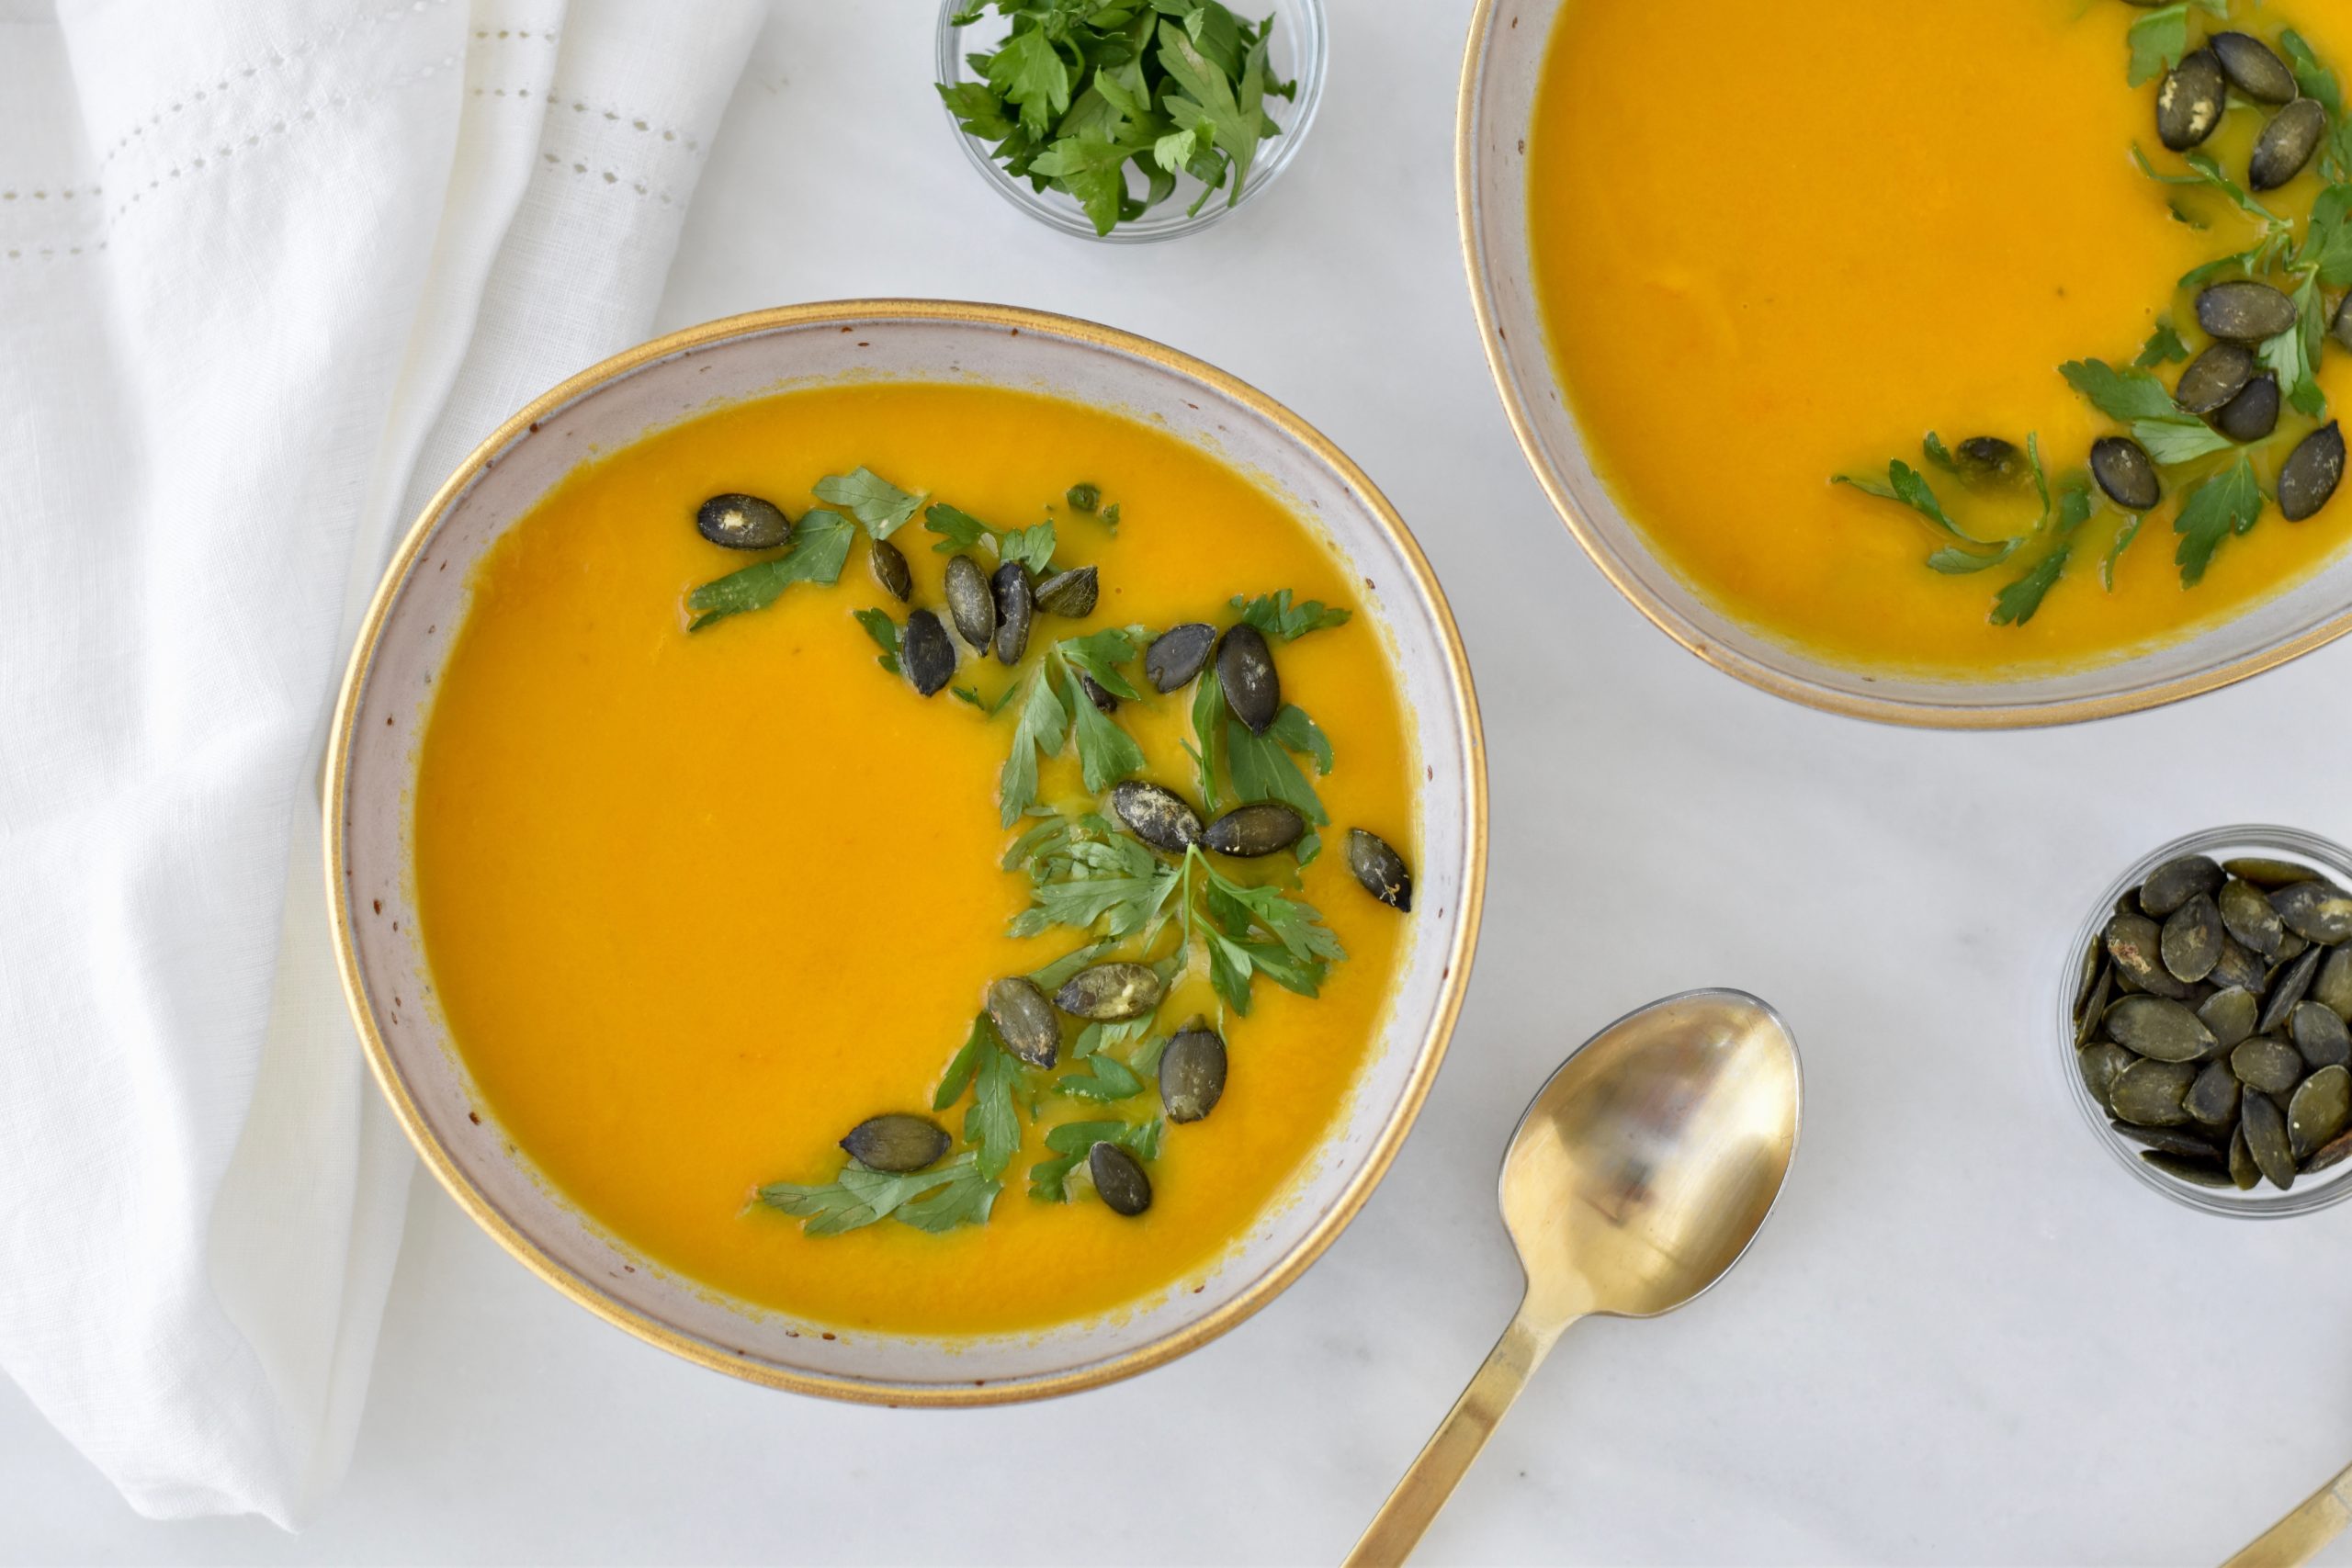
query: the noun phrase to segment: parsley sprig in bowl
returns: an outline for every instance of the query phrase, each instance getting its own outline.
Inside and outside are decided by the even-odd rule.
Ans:
[[[1247,19],[1216,0],[944,0],[938,33],[937,87],[967,156],[1008,201],[1066,233],[1117,241],[1165,240],[1214,223],[1271,183],[1296,154],[1318,104],[1325,58],[1323,0],[1272,0],[1268,14]]]

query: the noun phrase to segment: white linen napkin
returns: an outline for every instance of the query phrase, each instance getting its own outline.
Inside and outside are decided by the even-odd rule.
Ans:
[[[357,1425],[412,1165],[367,1074],[337,991],[323,914],[316,781],[327,712],[358,612],[400,527],[468,448],[530,395],[646,333],[706,150],[760,19],[751,0],[0,0],[0,1365],[143,1514],[165,1517],[254,1510],[290,1527],[342,1472]]]

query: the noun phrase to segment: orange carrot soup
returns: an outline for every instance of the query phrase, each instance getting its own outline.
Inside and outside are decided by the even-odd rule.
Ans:
[[[1550,40],[1528,146],[1531,249],[1555,367],[1601,478],[1652,547],[1694,590],[1762,634],[1848,666],[1947,679],[2043,673],[2131,655],[2211,625],[2312,574],[2352,533],[2337,406],[2352,393],[2352,140],[2342,85],[2352,71],[2352,13],[2331,0],[2132,7],[2111,0],[1973,0],[1936,6],[1822,0],[1791,12],[1724,0],[1568,0]]]
[[[1372,1051],[1410,938],[1416,750],[1389,654],[1335,554],[1273,495],[1198,447],[1111,412],[986,386],[837,383],[724,407],[588,462],[509,529],[477,567],[467,620],[435,686],[413,807],[421,933],[447,1026],[488,1108],[545,1178],[626,1246],[712,1289],[811,1321],[872,1330],[954,1335],[1028,1329],[1130,1304],[1202,1278],[1304,1170]]]

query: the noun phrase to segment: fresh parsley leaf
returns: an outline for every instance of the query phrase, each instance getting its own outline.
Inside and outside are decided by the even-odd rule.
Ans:
[[[1028,977],[1042,989],[1051,994],[1080,969],[1099,960],[1110,952],[1115,943],[1104,941],[1081,948],[1030,974]]]
[[[1227,206],[1237,203],[1259,142],[1272,125],[1260,109],[1265,42],[1262,37],[1250,48],[1238,94],[1233,75],[1213,65],[1185,29],[1163,18],[1159,26],[1158,60],[1181,92],[1169,94],[1162,102],[1166,112],[1184,130],[1204,131],[1230,166]]]
[[[1178,887],[1177,876],[1138,840],[1114,830],[1102,818],[1091,816],[1056,819],[1050,835],[1023,839],[1030,847],[1023,859],[1032,878],[1032,906],[1014,918],[1009,933],[1019,938],[1035,935],[1056,925],[1091,931],[1100,923],[1110,939],[1118,940],[1144,930],[1160,915]]]
[[[889,673],[901,673],[900,652],[900,636],[898,625],[888,613],[878,608],[863,608],[854,611],[854,617],[882,651],[876,661]]]
[[[974,1154],[969,1151],[923,1171],[900,1174],[876,1172],[850,1160],[832,1183],[812,1186],[779,1182],[762,1186],[758,1196],[766,1205],[805,1219],[803,1233],[812,1237],[831,1236],[896,1215],[926,1193],[960,1190],[956,1203],[919,1211],[907,1222],[925,1229],[944,1229],[947,1224],[974,1223],[985,1218],[997,1184],[987,1182],[991,1190],[976,1204],[967,1183],[979,1180]],[[958,1216],[943,1223],[942,1208],[953,1208]],[[970,1217],[977,1207],[978,1220]]]
[[[1227,762],[1236,799],[1241,802],[1279,801],[1293,807],[1315,827],[1328,826],[1329,819],[1316,793],[1272,728],[1263,735],[1253,734],[1240,720],[1228,717],[1226,728]]]
[[[1114,502],[1106,506],[1101,513],[1101,519],[1106,527],[1115,536],[1120,523],[1121,509],[1119,503]]]
[[[686,607],[693,613],[686,630],[695,633],[723,618],[768,607],[792,583],[804,581],[831,585],[838,580],[856,529],[849,520],[825,509],[812,509],[797,524],[786,554],[739,570],[694,589],[687,597]]]
[[[1031,671],[1024,683],[1025,695],[1019,713],[1012,750],[1001,773],[999,792],[1001,825],[1009,830],[1035,800],[1038,782],[1038,755],[1057,756],[1067,742],[1071,716],[1055,692],[1051,671],[1043,661]]]
[[[1074,716],[1077,748],[1086,790],[1098,795],[1143,769],[1147,761],[1140,747],[1115,721],[1099,710],[1080,688],[1078,674],[1064,662],[1066,705]]]
[[[1001,1175],[1020,1145],[1021,1133],[1013,1095],[1021,1073],[1018,1062],[1000,1045],[981,1053],[975,1079],[974,1103],[964,1118],[963,1138],[974,1149],[978,1172],[991,1179]]]
[[[2352,184],[2331,184],[2316,197],[2303,243],[2294,264],[2298,269],[2307,270],[2330,288],[2352,287]]]
[[[952,695],[981,712],[982,716],[993,717],[1020,688],[1017,682],[1008,683],[993,700],[985,698],[976,687],[951,686]]]
[[[1222,808],[1216,781],[1223,752],[1222,741],[1227,713],[1221,684],[1213,668],[1204,669],[1197,678],[1191,716],[1194,739],[1185,748],[1195,762],[1198,789],[1204,810],[1213,816]]]
[[[1028,164],[1030,174],[1046,176],[1078,200],[1099,234],[1108,234],[1124,217],[1138,215],[1125,210],[1130,199],[1123,170],[1135,149],[1095,133],[1057,138]]]
[[[2126,77],[2130,85],[2138,87],[2177,64],[2189,47],[2188,14],[2193,5],[2219,17],[2227,18],[2227,0],[2179,0],[2176,3],[2151,9],[2132,24],[2126,36],[2131,56]]]
[[[1083,513],[1093,513],[1100,503],[1100,491],[1098,487],[1090,483],[1081,482],[1071,486],[1066,491],[1064,499],[1073,511]]]
[[[1320,602],[1310,600],[1294,606],[1292,591],[1286,588],[1248,601],[1237,594],[1230,602],[1231,607],[1240,612],[1241,618],[1268,637],[1290,642],[1315,630],[1344,625],[1351,618],[1351,612],[1343,608],[1329,608]]]
[[[2230,448],[2233,443],[2209,426],[2192,418],[2136,421],[2132,427],[2133,437],[2147,450],[2152,460],[2160,466],[2167,467],[2188,463]]]
[[[2035,615],[2047,592],[2061,577],[2072,549],[2064,543],[2045,555],[2038,564],[1998,592],[1990,619],[1996,626],[2025,625]]]
[[[1055,1093],[1108,1102],[1131,1098],[1142,1092],[1144,1086],[1142,1079],[1124,1063],[1113,1056],[1098,1055],[1089,1058],[1089,1071],[1084,1074],[1067,1074],[1055,1081],[1053,1088]]]
[[[1067,1182],[1070,1172],[1086,1159],[1096,1142],[1113,1142],[1126,1148],[1142,1161],[1157,1159],[1164,1124],[1157,1117],[1141,1124],[1105,1120],[1062,1123],[1047,1132],[1045,1142],[1057,1156],[1032,1166],[1029,1174],[1031,1197],[1044,1201],[1069,1201]]]
[[[1924,438],[1922,444],[1923,454],[1931,464],[1946,472],[1957,475],[1959,471],[1957,463],[1938,434],[1930,430]]]
[[[1048,519],[1024,529],[1010,531],[995,536],[1001,559],[1020,562],[1035,575],[1043,576],[1049,570],[1056,546],[1055,525]]]
[[[1001,1182],[975,1169],[957,1169],[944,1187],[925,1196],[901,1204],[891,1217],[914,1228],[937,1235],[963,1224],[980,1224],[988,1222],[996,1197],[1001,1192]]]
[[[1125,700],[1141,700],[1141,694],[1120,671],[1120,666],[1133,662],[1143,647],[1143,628],[1136,626],[1107,629],[1081,637],[1062,640],[1057,646],[1059,655],[1113,694]]]
[[[2265,502],[2249,457],[2241,456],[2233,467],[2206,480],[2183,502],[2173,526],[2181,538],[2175,556],[2185,587],[2199,582],[2220,544],[2233,532],[2245,533],[2259,516]]]
[[[1148,1034],[1154,1021],[1149,1015],[1141,1018],[1116,1022],[1091,1023],[1081,1030],[1073,1043],[1071,1055],[1074,1060],[1081,1060],[1143,1038]]]
[[[2160,321],[2133,364],[2133,368],[2149,369],[2163,364],[2184,362],[2190,357],[2190,351],[2170,322]]]
[[[996,531],[978,519],[949,504],[942,502],[931,505],[924,512],[924,528],[941,537],[933,547],[934,552],[945,554],[972,547],[985,539],[993,539]]]
[[[2345,105],[2337,78],[2318,58],[2306,40],[2294,29],[2289,28],[2281,32],[2280,44],[2303,94],[2318,101],[2328,112],[2332,122],[2342,122],[2345,116]]]
[[[1017,122],[1007,114],[1004,103],[985,82],[972,81],[952,85],[934,84],[935,88],[966,133],[989,141],[1001,141],[1015,133]]]
[[[2169,175],[2157,169],[2135,142],[2132,153],[2143,175],[2165,186],[2207,186],[2221,193],[2244,212],[2275,231],[2286,227],[2286,222],[2229,177],[2211,155],[2199,151],[2185,153],[2184,160],[2195,173],[2189,175]]]
[[[2136,367],[2118,371],[2101,360],[2070,361],[2060,368],[2064,378],[2102,413],[2120,422],[2169,418],[2180,413],[2170,393],[2154,375]]]
[[[2289,401],[2307,417],[2318,417],[2327,407],[2324,396],[2316,380],[2315,367],[2322,347],[2325,324],[2325,312],[2317,276],[2307,276],[2291,296],[2298,310],[2298,324],[2263,343],[2257,352],[2262,363],[2275,373]]]
[[[817,481],[812,491],[820,499],[849,509],[877,540],[887,539],[911,518],[925,497],[908,493],[861,466],[846,476],[828,476]]]
[[[2102,562],[2101,570],[2102,582],[2107,592],[2113,592],[2116,562],[2138,536],[2145,521],[2145,514],[2127,514],[2117,531]]]
[[[1071,98],[1070,70],[1046,32],[1040,28],[1023,29],[1017,26],[982,66],[987,82],[1006,102],[1018,107],[1021,127],[1042,140],[1057,118],[1069,108]]]
[[[1285,704],[1267,731],[1291,751],[1313,757],[1317,774],[1328,774],[1333,767],[1333,751],[1328,738],[1306,714],[1295,705]]]
[[[960,1098],[977,1072],[986,1052],[1000,1048],[992,1025],[984,1012],[977,1015],[965,1043],[951,1061],[933,1097],[933,1111],[945,1111]]]

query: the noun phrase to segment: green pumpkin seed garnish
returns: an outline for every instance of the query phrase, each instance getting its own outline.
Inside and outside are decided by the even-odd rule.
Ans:
[[[2298,1159],[2307,1156],[2339,1134],[2352,1118],[2352,1072],[2341,1064],[2323,1067],[2307,1077],[2295,1090],[2286,1111],[2291,1149]]]
[[[996,615],[996,628],[990,644],[996,658],[1005,665],[1019,664],[1027,646],[1035,613],[1034,589],[1027,568],[1019,561],[1002,561],[989,581]]]
[[[2195,304],[2199,325],[2215,338],[2246,344],[2260,344],[2295,328],[2300,314],[2292,298],[2272,285],[2246,278],[2211,285],[2200,292]]]
[[[2160,934],[2160,956],[2165,969],[2180,981],[2194,984],[2210,975],[2219,959],[2225,933],[2213,898],[2200,890],[2166,918]]]
[[[2214,993],[2198,1006],[2196,1016],[2215,1040],[2217,1049],[2225,1053],[2253,1035],[2258,1021],[2259,1003],[2254,993],[2233,985]]]
[[[2160,958],[2161,931],[2155,921],[2144,915],[2119,914],[2112,918],[2105,930],[2105,942],[2120,980],[2127,982],[2129,987],[2177,1000],[2186,1000],[2191,993],[2190,985],[2177,979],[2163,967]]]
[[[1254,858],[1274,853],[1298,843],[1306,832],[1308,824],[1296,809],[1277,801],[1238,806],[1208,824],[1200,840],[1208,850],[1237,858]]]
[[[945,686],[953,677],[957,660],[951,638],[935,614],[923,608],[910,611],[901,635],[899,656],[902,671],[920,694],[928,698]]]
[[[1227,629],[1219,640],[1216,655],[1216,671],[1228,711],[1254,734],[1262,735],[1272,725],[1283,705],[1278,676],[1267,641],[1256,626],[1245,622]]]
[[[1400,911],[1409,912],[1412,907],[1413,877],[1402,855],[1378,836],[1361,829],[1350,829],[1346,845],[1347,863],[1359,884],[1374,898]],[[2091,1016],[2095,1017],[2106,993],[2103,988],[2093,999]]]
[[[1149,1208],[1152,1201],[1151,1184],[1140,1163],[1125,1148],[1105,1140],[1093,1145],[1087,1156],[1089,1171],[1098,1194],[1114,1213],[1128,1218],[1140,1215]]]
[[[2265,1007],[2257,1024],[2258,1031],[2267,1033],[2284,1026],[2297,1002],[2302,999],[2325,950],[2319,947],[2312,947],[2273,972],[2266,998]]]
[[[2241,988],[2259,997],[2267,987],[2267,972],[2261,958],[2233,939],[2224,940],[2221,956],[2208,979],[2209,983],[2222,988]]]
[[[2264,1093],[2249,1093],[2244,1097],[2240,1123],[2249,1155],[2265,1178],[2282,1191],[2291,1188],[2297,1172],[2292,1145],[2285,1115],[2273,1100]]]
[[[1054,1005],[1070,1015],[1097,1022],[1116,1022],[1141,1017],[1158,1007],[1165,989],[1157,973],[1148,965],[1130,962],[1113,962],[1088,965],[1070,976],[1055,994]]]
[[[2335,944],[2352,938],[2352,896],[2324,882],[2310,880],[2278,890],[2270,897],[2287,929],[2314,943]]]
[[[2231,86],[2258,103],[2279,105],[2289,103],[2300,95],[2295,74],[2279,56],[2253,36],[2240,31],[2221,31],[2206,39]]]
[[[2247,1088],[2269,1094],[2290,1094],[2302,1077],[2307,1068],[2300,1052],[2288,1043],[2267,1035],[2257,1035],[2241,1043],[2228,1057],[2233,1072]]]
[[[2249,162],[2249,186],[2256,193],[2273,190],[2290,183],[2310,164],[2328,132],[2327,110],[2314,99],[2300,98],[2283,107],[2259,135]]]
[[[2274,954],[2285,933],[2283,923],[2267,897],[2250,882],[2233,876],[2222,887],[2216,902],[2227,932],[2252,952],[2267,956]]]
[[[1110,801],[1114,813],[1144,843],[1168,853],[1180,854],[1202,839],[1202,819],[1188,802],[1162,785],[1131,779],[1114,787]]]
[[[2325,955],[2308,989],[2309,998],[2330,1009],[2341,1018],[2352,1021],[2352,946],[2337,946]]]
[[[2176,1126],[2192,1120],[2183,1101],[2197,1075],[2197,1068],[2187,1063],[2143,1059],[2123,1067],[2110,1085],[2109,1100],[2115,1118],[2143,1126]]]
[[[960,553],[951,556],[945,567],[944,593],[950,615],[961,638],[977,652],[988,653],[996,631],[996,604],[988,579],[971,557]]]
[[[2304,521],[2326,506],[2341,483],[2346,462],[2346,445],[2338,423],[2332,423],[2312,433],[2298,445],[2280,469],[2277,489],[2282,515],[2290,522]]]
[[[2225,1059],[2216,1059],[2204,1065],[2183,1100],[2183,1105],[2196,1122],[2207,1128],[2227,1130],[2235,1124],[2240,1106],[2243,1087]]]
[[[2226,881],[2222,868],[2209,857],[2200,854],[2177,858],[2157,867],[2142,884],[2136,894],[2141,913],[2161,919],[2172,914],[2199,894],[2211,895],[2218,893]]]
[[[2181,1063],[2203,1060],[2217,1049],[2216,1038],[2197,1015],[2180,1002],[2151,995],[2124,997],[2110,1006],[2103,1021],[2107,1037],[2144,1057],[2162,1062]]]
[[[1187,1123],[1204,1120],[1215,1108],[1225,1089],[1227,1069],[1227,1053],[1222,1037],[1197,1019],[1172,1038],[1159,1059],[1159,1086],[1165,1112],[1171,1122]]]
[[[2222,62],[2211,50],[2199,50],[2183,56],[2177,64],[2165,75],[2156,97],[2156,123],[2160,142],[2170,151],[2180,152],[2198,146],[2210,138],[2220,123],[2226,102],[2227,80]]]
[[[2112,1042],[2098,1041],[2078,1051],[2078,1068],[2086,1087],[2101,1108],[2112,1113],[2111,1089],[2114,1079],[2125,1068],[2141,1058]]]
[[[2183,412],[2202,416],[2215,413],[2234,400],[2255,378],[2260,365],[2254,351],[2242,344],[2218,340],[2191,361],[2177,378],[2174,400]]]
[[[696,512],[696,529],[707,541],[729,549],[748,550],[772,548],[788,542],[793,527],[781,509],[763,498],[738,493],[714,495],[701,503]]]
[[[1216,630],[1205,623],[1188,623],[1172,627],[1153,640],[1145,652],[1145,672],[1156,691],[1167,695],[1190,683],[1207,663],[1216,645]]]
[[[890,1113],[873,1117],[856,1125],[839,1145],[867,1169],[890,1173],[907,1173],[931,1167],[947,1153],[953,1140],[944,1129],[925,1117],[906,1113]]]
[[[868,554],[870,570],[877,583],[901,604],[910,602],[912,594],[912,578],[907,560],[897,546],[885,539],[875,539],[870,542]]]
[[[1091,615],[1098,603],[1099,581],[1097,569],[1090,565],[1057,573],[1038,582],[1035,590],[1035,608],[1063,618],[1080,619]]]
[[[1060,1043],[1060,1025],[1045,993],[1035,982],[1020,976],[997,980],[989,987],[985,998],[985,1011],[1007,1048],[1017,1057],[1034,1066],[1050,1069],[1057,1062]]]
[[[2297,1003],[2289,1019],[2289,1035],[2309,1066],[2318,1069],[2352,1063],[2352,1034],[2342,1019],[2326,1006],[2307,998]]]
[[[2252,379],[2233,399],[2211,415],[2211,426],[2233,441],[2244,445],[2267,440],[2277,429],[2284,401],[2277,374],[2266,370]]]

